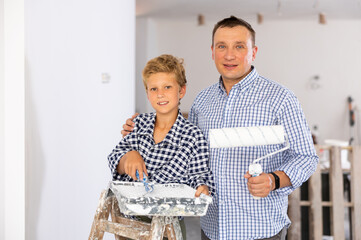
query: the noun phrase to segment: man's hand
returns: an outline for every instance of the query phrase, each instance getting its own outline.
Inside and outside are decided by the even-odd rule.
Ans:
[[[248,179],[248,183],[247,183],[249,191],[250,192],[252,196],[259,197],[266,197],[274,188],[274,184],[272,178],[269,174],[265,173],[261,173],[258,177],[252,177],[248,172],[243,176]]]
[[[123,137],[123,138],[131,132],[133,131],[134,127],[134,123],[133,121],[135,117],[139,115],[138,113],[135,113],[131,118],[127,119],[125,124],[123,126],[123,131],[122,129],[121,133]]]
[[[144,160],[143,159],[140,154],[136,151],[131,151],[127,153],[126,153],[121,159],[118,165],[117,171],[121,174],[126,174],[130,176],[135,180],[137,180],[136,173],[137,169],[138,170],[140,179],[142,182],[143,178],[143,172],[148,176]]]
[[[195,194],[195,197],[199,197],[201,193],[205,194],[206,195],[210,195],[209,193],[209,189],[207,185],[202,185],[198,187]]]

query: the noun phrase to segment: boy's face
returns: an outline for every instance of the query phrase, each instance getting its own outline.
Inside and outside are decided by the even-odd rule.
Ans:
[[[176,80],[175,74],[171,73],[156,73],[149,76],[147,82],[147,95],[148,99],[158,115],[161,114],[165,115],[172,114],[178,114],[178,107],[180,99],[185,95],[186,90],[186,86],[180,87]]]

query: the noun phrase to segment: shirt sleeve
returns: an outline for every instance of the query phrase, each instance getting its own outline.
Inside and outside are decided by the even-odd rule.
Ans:
[[[211,195],[214,196],[215,194],[215,188],[213,176],[211,171],[209,167],[209,151],[208,144],[204,136],[199,129],[196,134],[196,140],[193,147],[193,154],[189,162],[188,172],[189,176],[189,180],[188,185],[196,189],[199,185],[207,185],[209,189]]]
[[[282,109],[280,118],[281,120],[280,124],[284,126],[285,130],[290,146],[288,150],[283,153],[283,163],[277,170],[285,172],[288,177],[290,178],[292,186],[287,187],[276,190],[278,194],[289,195],[294,190],[302,185],[314,172],[316,170],[319,158],[316,153],[312,139],[310,130],[301,107],[297,99],[293,94],[286,99]]]
[[[135,124],[134,130],[125,137],[119,143],[112,151],[109,155],[108,158],[108,165],[111,171],[112,177],[113,180],[126,181],[132,181],[131,177],[126,174],[122,174],[122,175],[117,172],[117,168],[120,160],[127,152],[135,150],[136,151],[138,150],[137,141],[137,132],[136,134],[138,124],[137,123],[136,119],[134,120]]]
[[[194,101],[191,107],[191,109],[188,115],[188,120],[193,124],[197,126],[198,126],[198,117],[196,109],[196,104],[198,96]]]

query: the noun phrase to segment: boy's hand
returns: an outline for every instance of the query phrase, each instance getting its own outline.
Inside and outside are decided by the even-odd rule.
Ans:
[[[127,119],[125,124],[123,126],[123,131],[122,129],[121,133],[123,137],[123,138],[131,132],[133,131],[134,127],[134,123],[133,121],[135,117],[139,115],[138,113],[135,113],[131,118]]]
[[[244,176],[248,181],[247,183],[249,191],[250,192],[252,196],[259,197],[266,197],[270,193],[273,188],[273,182],[270,176],[266,173],[262,173],[258,176],[257,177],[253,177],[247,172]]]
[[[148,175],[144,161],[140,154],[136,151],[131,151],[124,155],[125,158],[124,161],[120,161],[123,163],[124,174],[125,173],[130,176],[135,180],[137,180],[136,173],[137,169],[138,170],[140,179],[142,182],[143,178],[143,171],[148,177]]]
[[[206,195],[210,195],[209,193],[209,189],[207,185],[202,185],[198,187],[195,194],[195,197],[199,197],[201,193],[205,194]]]

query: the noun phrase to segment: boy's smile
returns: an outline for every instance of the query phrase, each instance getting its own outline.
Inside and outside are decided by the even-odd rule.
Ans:
[[[168,101],[164,102],[158,102],[158,105],[165,105],[169,103]]]

